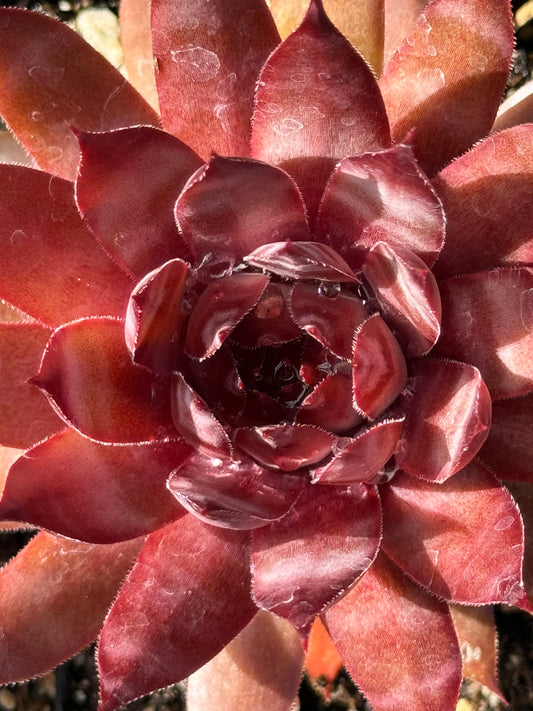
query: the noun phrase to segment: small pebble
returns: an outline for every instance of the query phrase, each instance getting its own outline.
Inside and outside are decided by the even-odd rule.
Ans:
[[[79,34],[111,63],[118,68],[123,64],[123,54],[119,39],[120,30],[118,20],[115,14],[107,8],[103,7],[90,7],[80,11],[76,17],[75,26]]]
[[[8,689],[0,689],[0,706],[7,711],[13,711],[16,707],[17,703],[15,695]]]

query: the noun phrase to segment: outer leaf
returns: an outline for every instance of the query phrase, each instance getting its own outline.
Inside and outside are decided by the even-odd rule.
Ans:
[[[433,352],[444,357],[454,358],[477,366],[494,399],[499,399],[523,395],[533,391],[533,270],[529,268],[501,269],[445,279],[440,285],[443,312],[441,336]]]
[[[465,604],[520,603],[525,595],[522,588],[521,569],[524,551],[523,528],[518,509],[509,493],[492,474],[474,460],[466,468],[442,484],[426,483],[402,473],[398,474],[382,492],[384,519],[384,549],[409,575],[436,594],[451,601]]]
[[[490,131],[506,83],[513,47],[513,28],[509,3],[505,0],[495,0],[489,5],[483,0],[465,0],[460,3],[451,3],[447,0],[435,0],[420,15],[413,29],[389,63],[380,82],[394,141],[402,141],[413,128],[414,152],[425,171],[431,176]]]
[[[142,276],[174,257],[188,258],[189,252],[176,228],[173,212],[175,201],[189,177],[202,163],[198,156],[182,142],[160,130],[144,126],[99,134],[80,133],[81,163],[76,183],[76,197],[80,211],[111,258],[137,277]]]
[[[83,437],[69,429],[32,448],[11,467],[0,506],[0,518],[19,519],[73,538],[93,543],[113,543],[144,535],[180,516],[184,511],[166,488],[166,479],[174,467],[193,451],[182,442],[163,442],[118,446],[100,445]]]
[[[381,73],[383,54],[384,14],[382,0],[359,0],[355,2],[348,0],[324,0],[323,4],[327,15],[340,32],[345,36],[373,68],[377,76]],[[303,19],[309,4],[306,0],[269,0],[269,5],[282,39],[293,32]]]
[[[0,413],[0,440],[5,446],[24,449],[52,433],[61,430],[64,426],[41,393],[32,385],[27,382],[38,370],[43,351],[50,335],[50,330],[36,324],[13,323],[0,325],[0,399],[2,406]]]
[[[303,650],[295,630],[288,622],[266,611],[259,611],[250,623],[226,648],[189,678],[187,686],[187,707],[189,711],[203,711],[207,708],[263,708],[272,711],[289,711],[295,699],[301,678],[303,659]]]
[[[140,539],[104,546],[98,546],[65,539],[41,532],[6,566],[0,572],[0,582],[2,593],[0,600],[0,628],[2,635],[0,646],[0,683],[22,681],[32,676],[43,674],[90,643],[97,636],[107,610],[128,570],[133,563],[142,543]]]
[[[122,0],[120,4],[120,40],[123,51],[125,67],[129,81],[145,98],[155,111],[159,112],[159,104],[155,79],[154,64],[152,50],[151,25],[151,4],[145,0]]]
[[[533,599],[533,547],[532,543],[533,537],[533,486],[527,482],[517,482],[511,481],[506,484],[519,506],[524,525],[526,542],[525,547],[525,555],[523,569],[524,581],[526,590],[530,599]]]
[[[152,0],[152,32],[153,50],[157,63],[156,77],[163,125],[168,131],[184,141],[206,159],[213,151],[227,155],[248,155],[254,86],[261,67],[279,40],[273,20],[263,0],[190,0],[185,3],[168,3],[161,0]]]
[[[13,163],[21,165],[30,165],[31,160],[24,150],[11,134],[8,130],[0,130],[0,161],[3,163]]]
[[[497,116],[493,127],[493,131],[498,131],[525,123],[531,122],[533,118],[533,82],[529,81],[503,101],[499,108]]]
[[[158,125],[158,116],[117,70],[67,26],[46,16],[3,7],[0,11],[0,65],[5,68],[0,74],[0,112],[23,145],[43,170],[72,180],[76,174],[79,155],[77,140],[71,131],[70,125],[86,131],[103,131],[128,125],[141,124]]]
[[[249,597],[248,535],[240,532],[225,531],[204,524],[189,514],[174,523],[149,536],[136,564],[126,581],[106,620],[99,642],[98,655],[101,683],[101,709],[107,711],[117,709],[137,696],[178,681],[194,672],[222,649],[251,620],[256,610]]]
[[[477,369],[463,363],[448,362],[428,359],[413,362],[411,367],[414,395],[409,404],[405,426],[396,457],[397,464],[409,473],[426,480],[440,482],[444,481],[459,471],[475,457],[487,437],[491,422],[491,401],[489,392]]]
[[[325,613],[324,617],[327,628],[341,654],[345,665],[376,711],[397,711],[399,698],[410,711],[455,711],[461,680],[461,660],[456,636],[447,606],[420,588],[396,568],[385,555],[380,555],[366,574],[347,595]]]
[[[0,224],[0,297],[12,303],[30,315],[51,326],[56,326],[76,318],[94,315],[120,315],[124,313],[131,284],[127,278],[107,257],[81,219],[75,204],[72,184],[39,171],[11,165],[0,165],[0,210],[2,217]]]
[[[305,490],[285,517],[267,527],[255,530],[252,537],[253,597],[260,606],[288,619],[303,634],[307,634],[316,615],[343,593],[370,565],[378,551],[381,535],[380,507],[375,488],[357,484],[350,487],[331,487],[316,485]]]
[[[428,4],[429,0],[402,0],[402,3],[395,0],[384,0],[385,8],[385,37],[384,60],[385,66],[404,39],[412,29],[421,11]]]
[[[121,321],[102,318],[76,321],[55,331],[47,346],[38,375],[31,381],[43,389],[63,418],[88,437],[105,442],[131,442],[163,438],[176,433],[170,421],[169,394],[169,383],[165,380],[157,379],[145,369],[133,363],[125,345],[123,333],[124,325]]]
[[[533,125],[524,125],[489,137],[453,162],[434,178],[433,185],[443,202],[447,219],[446,240],[443,250],[435,267],[435,272],[439,278],[471,271],[479,271],[493,267],[533,261],[533,236],[531,226],[533,211],[530,198],[533,187],[533,170],[530,159],[533,148]]]

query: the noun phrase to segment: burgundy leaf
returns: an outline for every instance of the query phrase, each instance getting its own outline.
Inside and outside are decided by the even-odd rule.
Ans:
[[[533,269],[525,268],[501,269],[456,277],[444,280],[440,284],[443,313],[441,336],[434,351],[437,355],[458,359],[477,366],[494,399],[500,399],[528,394],[533,388]]]
[[[411,711],[455,711],[462,678],[460,653],[454,628],[447,605],[422,589],[397,569],[385,555],[381,554],[363,577],[347,595],[325,613],[324,617],[327,628],[350,674],[365,694],[376,711],[398,711],[398,698]]]
[[[228,155],[247,155],[249,151],[250,131],[254,88],[260,69],[279,40],[273,20],[264,2],[260,0],[189,0],[185,3],[168,3],[161,0],[152,0],[152,31],[153,51],[157,65],[156,79],[164,128],[184,141],[206,159],[212,151]]]
[[[32,381],[46,393],[62,418],[85,435],[93,439],[105,442],[131,442],[163,438],[175,432],[170,420],[170,411],[167,391],[168,383],[156,378],[145,369],[133,363],[124,341],[124,324],[120,320],[101,318],[76,321],[56,330],[51,337],[44,354],[39,373]]]
[[[362,420],[361,416],[352,406],[352,393],[351,376],[346,373],[333,373],[316,385],[314,389],[301,403],[298,407],[296,418],[297,424],[306,424],[322,428],[337,434],[341,434],[357,426]]]
[[[384,151],[369,153],[344,159],[336,168],[327,186],[320,208],[317,224],[317,233],[344,257],[353,269],[360,269],[369,250],[379,242],[384,242],[392,247],[402,247],[411,250],[429,265],[433,264],[443,244],[445,221],[441,203],[427,178],[418,165],[409,146],[400,144]]]
[[[384,58],[385,66],[399,46],[412,29],[420,13],[429,2],[429,0],[404,0],[400,3],[395,0],[384,0],[385,20],[385,39]]]
[[[326,457],[331,452],[335,439],[330,433],[308,425],[279,424],[251,429],[238,429],[234,438],[235,444],[259,462],[268,466],[275,467],[285,471],[292,471],[317,463]]]
[[[208,358],[216,352],[247,313],[253,309],[264,291],[269,281],[269,277],[264,274],[242,273],[234,273],[228,276],[212,281],[202,293],[190,317],[185,340],[185,351],[189,356],[200,359]]]
[[[179,461],[187,458],[192,450],[182,442],[173,441],[128,445],[103,445],[84,438],[71,429],[54,436],[30,450],[11,467],[0,505],[0,518],[16,519],[49,529],[68,537],[93,543],[113,543],[144,535],[182,515],[183,510],[165,488],[168,475]]]
[[[205,522],[220,527],[238,529],[250,529],[263,526],[285,515],[302,489],[307,485],[307,478],[299,474],[284,474],[267,469],[248,458],[210,457],[198,452],[182,464],[173,472],[168,481],[168,486],[171,492],[186,509]]]
[[[25,147],[42,169],[65,178],[74,179],[78,165],[79,153],[78,142],[69,127],[73,126],[86,131],[103,131],[134,124],[159,125],[158,116],[117,70],[70,28],[42,14],[30,14],[19,9],[1,8],[0,13],[0,64],[10,71],[2,70],[0,78],[0,113]]]
[[[403,389],[406,382],[407,374],[406,366],[404,357],[396,339],[379,314],[373,314],[358,329],[354,339],[352,365],[354,406],[368,418],[373,419],[378,416],[393,402]]]
[[[99,241],[114,261],[139,278],[174,257],[188,258],[188,250],[176,228],[173,211],[176,200],[190,175],[202,165],[200,158],[181,141],[160,130],[145,126],[130,128],[102,133],[80,133],[81,162],[76,184],[76,197],[79,208]]]
[[[358,482],[373,482],[380,471],[395,452],[402,432],[404,418],[393,420],[384,420],[357,434],[356,438],[339,442],[338,449],[334,457],[324,466],[314,470],[313,475],[313,482],[318,482],[322,484],[337,484],[348,485]]]
[[[277,345],[297,338],[301,335],[299,327],[292,318],[287,305],[290,293],[289,285],[281,283],[274,283],[270,282],[265,289],[255,307],[239,324],[232,334],[232,340],[245,347],[252,348]]]
[[[382,309],[383,318],[393,329],[407,356],[411,357],[424,355],[435,345],[440,333],[441,311],[441,300],[435,277],[423,261],[409,250],[399,247],[393,247],[383,242],[379,242],[370,250],[363,267],[363,274],[370,285]]]
[[[459,471],[475,457],[487,437],[491,422],[491,401],[489,392],[477,369],[464,363],[426,359],[412,362],[414,396],[409,405],[404,430],[396,456],[397,464],[411,474],[429,481],[442,482]]]
[[[401,472],[381,491],[384,521],[384,549],[409,575],[436,594],[451,601],[466,604],[491,604],[501,602],[520,605],[524,596],[521,574],[524,546],[523,526],[517,506],[508,492],[491,473],[475,460],[457,474],[442,484],[425,482]]]
[[[248,535],[238,531],[226,531],[204,524],[189,514],[150,535],[107,618],[99,641],[98,656],[101,684],[101,707],[103,711],[113,711],[136,697],[185,678],[213,657],[251,620],[256,610],[250,599]]]
[[[155,80],[154,64],[152,50],[151,27],[151,7],[142,0],[121,0],[120,7],[120,40],[124,57],[124,64],[129,81],[141,93],[154,109],[158,112],[159,104]]]
[[[281,520],[254,532],[252,538],[253,597],[260,606],[288,619],[304,635],[308,634],[315,616],[342,594],[371,564],[378,551],[381,535],[380,504],[375,488],[360,484],[349,487],[330,487],[315,485],[305,490],[289,513]]]
[[[488,6],[485,0],[464,0],[459,6],[446,0],[434,0],[419,16],[415,25],[389,63],[380,81],[380,87],[386,104],[393,139],[399,143],[414,128],[414,151],[423,168],[429,175],[433,175],[453,158],[463,152],[490,131],[505,87],[513,49],[513,27],[509,3],[505,0],[496,0]]]

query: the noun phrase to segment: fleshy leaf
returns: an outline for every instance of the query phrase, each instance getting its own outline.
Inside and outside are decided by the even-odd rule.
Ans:
[[[525,268],[501,269],[450,278],[439,282],[443,313],[441,328],[441,336],[433,352],[437,355],[457,359],[477,366],[494,400],[523,395],[533,391],[533,269]]]
[[[212,356],[221,346],[244,316],[254,308],[269,281],[269,277],[265,274],[245,273],[235,273],[212,281],[202,293],[189,319],[185,340],[185,353],[194,358],[203,359]]]
[[[250,579],[249,568],[248,535],[237,531],[226,531],[204,524],[190,514],[150,535],[108,616],[99,640],[98,655],[101,684],[101,711],[114,711],[134,698],[187,677],[214,656],[242,630],[256,612],[249,593]]]
[[[204,711],[208,708],[267,708],[271,711],[288,711],[295,700],[301,678],[304,654],[298,635],[290,624],[281,618],[265,611],[259,611],[243,631],[220,653],[188,679],[187,690],[187,707],[189,711]]]
[[[350,487],[331,487],[316,485],[306,488],[287,516],[267,527],[255,531],[252,535],[253,595],[258,605],[288,619],[303,634],[308,634],[315,616],[344,592],[371,564],[378,551],[381,537],[381,521],[379,500],[374,487],[357,484]]]
[[[200,158],[187,146],[177,139],[162,131],[148,126],[138,126],[104,133],[79,133],[81,162],[76,184],[76,197],[80,211],[111,258],[139,278],[168,260],[177,257],[188,258],[188,250],[176,228],[173,211],[176,200],[189,177],[203,164]]]
[[[376,313],[369,317],[358,329],[355,336],[353,346],[352,369],[354,406],[368,418],[373,419],[378,416],[393,402],[403,389],[407,378],[406,363],[398,342],[379,314]]]
[[[249,429],[238,429],[234,437],[235,444],[259,462],[267,466],[278,468],[284,471],[294,471],[300,468],[316,464],[330,454],[335,438],[329,433],[308,425],[279,424]]]
[[[413,139],[414,152],[423,169],[431,176],[489,132],[505,87],[513,50],[513,31],[510,7],[507,0],[495,0],[488,6],[485,0],[465,0],[458,5],[447,0],[434,0],[419,16],[414,27],[390,61],[380,81],[380,85],[390,122],[393,141],[403,141],[411,129],[415,129]]]
[[[427,178],[418,165],[409,146],[397,145],[387,150],[345,158],[336,168],[326,188],[320,207],[316,230],[356,271],[361,268],[369,250],[379,242],[384,242],[392,247],[406,248],[418,255],[428,266],[433,264],[443,244],[445,219],[441,203]]]
[[[142,543],[139,539],[103,546],[93,545],[70,540],[40,532],[23,550],[0,571],[0,584],[3,592],[0,600],[2,643],[0,647],[0,683],[19,681],[45,673],[86,646],[96,638],[108,610],[124,577],[133,563]]]
[[[525,587],[529,598],[533,600],[533,548],[532,544],[533,534],[533,486],[528,482],[524,482],[508,481],[506,485],[519,507],[524,525],[525,531],[525,554],[523,564],[523,572]]]
[[[248,458],[210,457],[200,453],[196,453],[174,471],[168,481],[168,488],[183,506],[201,520],[219,527],[245,530],[263,526],[283,516],[289,509],[300,492],[307,484],[307,477],[300,475],[284,474],[265,468]]]
[[[500,105],[493,127],[493,131],[499,131],[526,123],[532,122],[533,114],[533,82],[527,81],[526,83],[507,97]]]
[[[461,659],[455,632],[447,605],[426,592],[398,570],[385,555],[381,554],[363,577],[347,595],[325,613],[324,618],[328,630],[348,670],[376,711],[397,711],[399,698],[408,711],[455,711],[461,680]]]
[[[57,326],[76,318],[97,315],[120,315],[124,313],[131,284],[128,278],[110,261],[80,217],[75,204],[72,184],[39,171],[17,166],[0,165],[0,210],[2,217],[0,224],[0,297],[48,325]]]
[[[188,265],[181,260],[177,259],[168,262],[145,276],[133,290],[128,305],[125,322],[125,341],[134,361],[143,365],[156,372],[167,372],[176,368],[180,351],[178,343],[186,317],[182,300],[186,286],[186,281],[189,270]]]
[[[232,333],[232,340],[245,347],[252,348],[263,346],[271,346],[287,342],[301,336],[300,329],[291,316],[287,304],[289,299],[290,289],[288,284],[270,282],[262,294],[253,311],[249,312]]]
[[[492,410],[492,423],[487,440],[480,452],[480,457],[496,474],[499,478],[508,480],[533,482],[533,439],[531,435],[531,424],[533,420],[533,393],[524,397],[494,402]]]
[[[13,135],[7,130],[0,129],[0,161],[3,163],[11,163],[21,165],[31,165],[31,160],[20,144],[15,139]]]
[[[30,13],[17,9],[0,8],[0,65],[5,68],[0,74],[0,113],[21,142],[42,169],[65,178],[75,179],[79,156],[78,142],[71,130],[70,125],[86,131],[104,131],[129,125],[140,124],[159,125],[158,116],[116,69],[69,27],[42,14]]]
[[[297,424],[306,424],[322,428],[337,434],[341,434],[352,429],[362,421],[361,415],[353,408],[351,378],[349,374],[340,372],[329,375],[315,386],[314,390],[308,394],[298,407],[296,418]]]
[[[411,251],[403,248],[380,242],[372,248],[365,261],[362,273],[370,285],[381,307],[383,318],[390,325],[408,357],[425,355],[435,344],[440,334],[441,302],[438,287],[434,275],[422,260]]]
[[[422,359],[411,363],[414,395],[409,404],[404,430],[396,456],[397,464],[409,473],[429,481],[442,482],[459,471],[475,457],[487,437],[491,422],[491,401],[489,392],[477,369],[464,363],[426,359]]]
[[[257,247],[269,243],[275,239],[309,240],[309,233],[303,201],[294,181],[283,170],[255,161],[214,155],[204,168],[195,175],[177,201],[175,211],[177,221],[198,265],[214,276],[225,262],[230,268]]]
[[[518,508],[508,492],[491,473],[475,460],[457,474],[442,484],[424,482],[403,472],[396,475],[390,484],[381,490],[384,524],[384,550],[413,578],[436,594],[453,602],[466,604],[519,603],[524,595],[521,577],[522,560],[524,555],[523,528]]]
[[[433,184],[443,203],[447,219],[445,244],[434,271],[439,278],[506,265],[533,262],[533,253],[531,195],[533,188],[533,169],[529,159],[533,149],[533,125],[517,127],[489,137],[450,164],[434,179]],[[507,200],[509,195],[513,196],[512,201]]]
[[[66,325],[53,333],[43,357],[39,374],[31,380],[47,394],[60,415],[86,436],[104,442],[131,442],[154,439],[162,439],[169,434],[176,434],[171,424],[168,391],[168,382],[157,379],[145,369],[133,363],[124,341],[124,323],[118,320],[102,318],[81,320]]]
[[[24,449],[52,433],[63,429],[64,425],[51,408],[41,392],[27,381],[38,371],[43,351],[50,335],[50,330],[37,324],[12,323],[0,325],[0,361],[1,365],[0,398],[2,405],[0,412],[0,440],[5,446]]]
[[[120,7],[120,41],[123,51],[125,68],[129,81],[143,96],[158,113],[159,107],[155,77],[151,33],[151,4],[141,0],[121,0]]]
[[[56,435],[32,448],[11,467],[0,506],[0,518],[16,519],[49,529],[65,536],[93,543],[113,543],[144,535],[180,516],[184,511],[166,489],[168,475],[180,460],[186,459],[192,450],[182,442],[173,441],[128,445],[103,445],[84,438],[71,429]]]
[[[331,460],[324,466],[317,469],[313,472],[313,482],[318,482],[322,484],[339,484],[348,485],[358,482],[372,483],[386,463],[393,455],[397,447],[402,431],[404,418],[394,420],[390,419],[374,425],[358,434],[354,439],[342,443],[343,445]]]
[[[399,46],[412,29],[420,13],[429,2],[429,0],[402,0],[402,3],[395,0],[384,0],[385,12],[385,37],[384,58],[385,66]]]
[[[163,126],[170,133],[174,134],[205,158],[213,151],[228,155],[248,155],[254,86],[261,68],[270,53],[280,40],[272,18],[264,2],[260,0],[189,0],[184,3],[168,3],[161,0],[152,0],[152,33],[153,51],[157,65],[156,76]]]

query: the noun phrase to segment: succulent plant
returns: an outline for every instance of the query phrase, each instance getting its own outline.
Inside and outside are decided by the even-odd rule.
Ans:
[[[310,632],[326,635],[376,711],[453,711],[463,672],[498,690],[495,668],[495,630],[488,606],[501,602],[530,610],[531,572],[521,514],[531,519],[533,383],[533,125],[517,125],[507,104],[496,119],[514,47],[508,0],[312,1],[305,13],[295,0],[186,0],[122,0],[123,45],[133,86],[67,27],[45,16],[14,9],[0,9],[0,114],[33,161],[32,167],[0,163],[1,435],[4,486],[0,510],[6,528],[27,525],[43,529],[0,571],[0,681],[18,681],[43,673],[97,638],[102,711],[112,711],[143,694],[189,677],[190,707],[288,709],[296,695]]]

